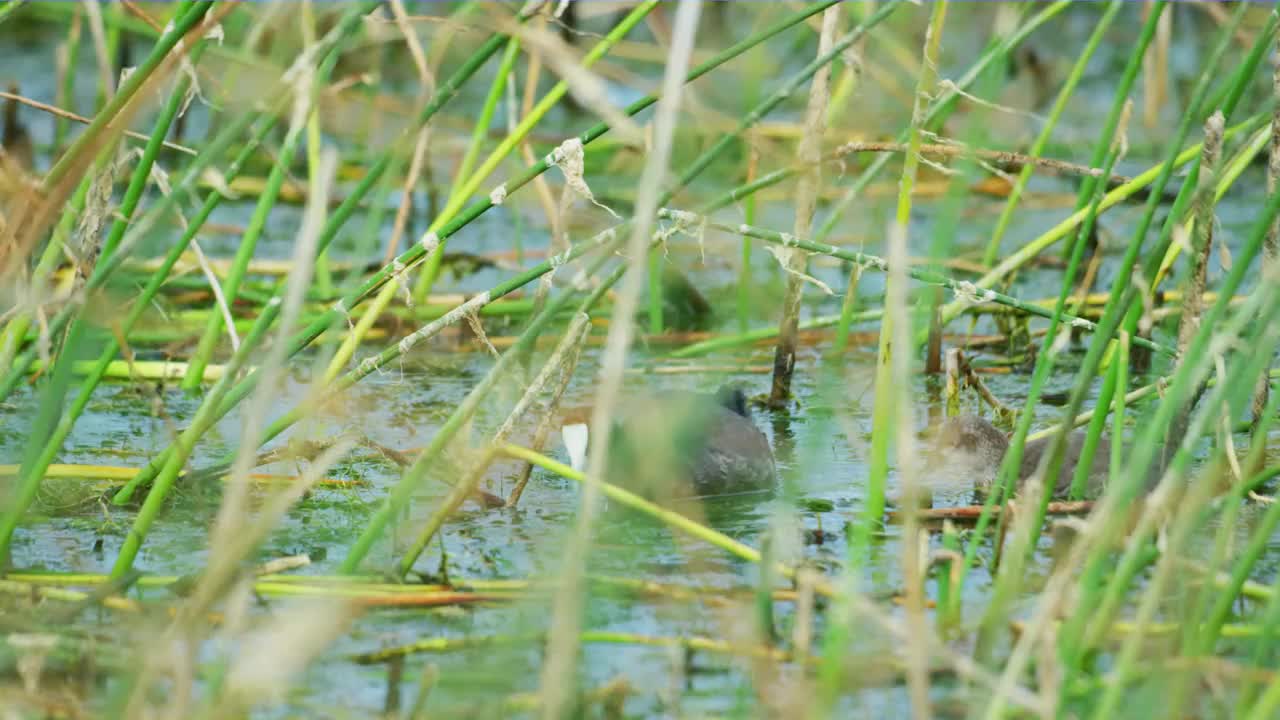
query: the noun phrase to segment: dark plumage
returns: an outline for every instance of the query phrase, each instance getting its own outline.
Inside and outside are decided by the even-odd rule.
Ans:
[[[652,499],[660,500],[666,497],[716,495],[772,488],[776,478],[774,459],[768,440],[751,419],[745,396],[740,389],[726,386],[715,395],[675,392],[630,399],[621,405],[621,418],[612,428],[608,480]]]
[[[1007,436],[986,420],[973,415],[963,415],[948,419],[939,427],[933,445],[931,465],[935,471],[943,471],[972,480],[984,492],[993,484],[1009,444]],[[1068,436],[1059,475],[1051,485],[1054,497],[1067,497],[1081,455],[1086,435],[1077,431]],[[1110,454],[1110,443],[1106,437],[1102,437],[1092,459],[1086,490],[1086,496],[1095,497],[1101,493],[1107,478]],[[1049,446],[1050,438],[1043,438],[1026,443],[1019,468],[1019,485],[1033,474]]]

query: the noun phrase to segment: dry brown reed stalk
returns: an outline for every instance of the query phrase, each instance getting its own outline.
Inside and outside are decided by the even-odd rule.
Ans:
[[[430,143],[430,124],[419,129],[411,158],[409,170],[401,190],[401,199],[383,257],[383,265],[389,265],[396,255],[413,205],[413,195],[423,168]],[[425,102],[435,91],[436,81],[424,54],[416,33],[409,23],[402,0],[394,0],[390,3],[396,24],[403,35],[418,73],[420,88],[417,103]]]
[[[913,399],[908,392],[912,371],[913,353],[907,352],[912,345],[912,325],[907,294],[908,280],[906,273],[907,227],[894,221],[888,231],[889,276],[886,280],[886,317],[892,337],[891,373],[894,379],[891,402],[895,405],[892,428],[896,436],[897,463],[903,503],[903,528],[901,552],[901,564],[905,586],[905,622],[908,638],[904,649],[908,690],[913,718],[927,719],[932,716],[929,688],[928,627],[925,616],[924,559],[927,555],[928,534],[921,526],[917,513],[927,501],[927,491],[920,481],[919,453],[915,445]]]
[[[580,357],[588,327],[584,327],[582,335],[572,346],[568,353],[559,360],[560,377],[553,390],[542,417],[537,424],[531,444],[532,449],[539,450],[544,446],[558,418],[558,413],[564,394],[567,390]],[[506,507],[516,507],[531,475],[534,466],[526,461],[522,466],[515,485],[506,502]]]
[[[72,83],[68,82],[71,60],[71,49],[80,47],[82,20],[80,11],[74,11],[70,19],[67,36],[65,40],[56,46],[55,55],[55,84],[54,105],[61,107],[70,107],[75,101],[70,95],[73,89]],[[62,120],[54,120],[54,138],[55,144],[51,149],[50,154],[55,157],[61,153],[66,139],[65,134],[67,126]]]
[[[1103,253],[1100,244],[1095,242],[1095,246],[1083,276],[1078,285],[1075,293],[1068,307],[1068,313],[1078,315],[1090,294],[1102,263]],[[1096,225],[1094,231],[1094,239],[1098,238]]]
[[[1193,209],[1195,220],[1189,257],[1191,265],[1182,298],[1183,311],[1178,325],[1178,351],[1185,355],[1189,344],[1200,328],[1209,259],[1213,248],[1213,232],[1216,219],[1214,209],[1214,189],[1217,182],[1225,119],[1219,110],[1205,122],[1200,171],[1193,201]],[[1174,443],[1167,443],[1162,453],[1162,468],[1170,462],[1174,451],[1186,432],[1190,422],[1190,416],[1200,392],[1196,390],[1175,413],[1169,429],[1169,437],[1174,439]],[[1267,379],[1265,374],[1261,378],[1265,383]],[[1179,363],[1186,362],[1184,357]]]
[[[830,99],[830,65],[823,65],[814,75],[811,82],[803,133],[796,152],[798,164],[810,167],[798,177],[795,196],[793,234],[797,237],[809,237],[822,179],[820,162],[822,139],[826,129],[827,109]],[[777,248],[769,246],[788,276],[774,359],[774,371],[768,404],[776,408],[785,407],[790,400],[792,375],[795,365],[796,337],[806,274],[807,254],[797,248]],[[839,4],[824,11],[816,57],[823,57],[831,51],[839,21]]]
[[[1273,61],[1273,100],[1277,101],[1272,114],[1266,186],[1267,195],[1273,194],[1280,183],[1280,58]],[[1262,282],[1280,282],[1280,218],[1276,218],[1271,225],[1264,240],[1261,264]],[[1267,372],[1259,377],[1252,404],[1252,415],[1255,425],[1259,421],[1269,399],[1269,380]],[[1258,455],[1259,465],[1249,470],[1256,472],[1261,469],[1262,456]]]
[[[14,92],[8,92],[0,91],[0,99],[11,100],[51,115],[56,118],[72,120],[82,124],[90,124],[92,120],[69,110],[60,109],[58,105],[51,105]],[[196,150],[176,142],[165,141],[164,146],[171,150],[194,156],[198,154]],[[136,140],[147,140],[147,136],[140,132],[135,132],[128,129],[123,134]]]
[[[701,8],[700,0],[683,0],[677,9],[676,30],[653,122],[653,145],[640,180],[632,231],[624,249],[628,266],[614,303],[614,316],[619,321],[611,323],[601,363],[601,375],[591,425],[597,437],[607,437],[620,389],[627,352],[631,342],[633,320],[644,279],[648,247],[663,180],[671,154],[684,77],[687,71]],[[589,449],[587,477],[596,480],[585,485],[575,526],[567,540],[562,567],[563,585],[557,590],[540,683],[544,703],[541,715],[548,720],[558,720],[567,712],[578,662],[578,641],[584,603],[583,577],[600,497],[598,480],[604,476],[609,442],[596,442]]]
[[[966,364],[962,348],[949,348],[945,355],[945,380],[943,392],[946,417],[953,417],[959,414],[960,408],[960,390],[962,383],[962,367]]]
[[[553,243],[566,236],[567,219],[561,217],[561,210],[555,201],[545,174],[539,174],[534,179],[535,194],[547,217]],[[526,79],[519,108],[520,117],[528,117],[533,109],[542,68],[542,50],[535,46],[528,53],[528,65]],[[514,110],[514,73],[507,80],[508,97],[507,130],[508,135],[514,134],[519,123]],[[521,156],[529,167],[537,162],[531,146],[532,135],[525,135],[519,146]],[[536,312],[545,301],[553,273],[549,273],[543,277],[536,291]],[[536,28],[545,28],[546,16],[544,12],[538,16]],[[544,284],[549,286],[544,290]]]
[[[95,56],[100,85],[100,92],[105,99],[110,99],[116,92],[113,75],[113,64],[108,53],[100,4],[91,0],[82,0]]]
[[[414,205],[413,194],[424,166],[430,142],[430,125],[424,125],[417,134],[408,172],[401,188],[401,197],[393,223],[392,231],[389,235],[383,257],[383,266],[391,264],[398,253],[405,228]]]
[[[159,34],[163,32],[163,26],[135,2],[131,0],[122,0],[121,4],[133,15],[149,26],[152,30]]]
[[[1155,130],[1158,125],[1160,111],[1167,101],[1169,84],[1169,50],[1171,44],[1173,13],[1163,12],[1157,22],[1155,42],[1148,48],[1143,64],[1144,80],[1144,126],[1149,131]],[[1156,4],[1154,0],[1149,0],[1144,9],[1147,13],[1152,12]]]
[[[583,312],[574,317],[555,350],[534,379],[526,387],[521,397],[495,432],[480,460],[452,489],[449,494],[426,522],[411,548],[405,555],[406,562],[401,563],[401,575],[407,574],[412,562],[428,545],[447,519],[453,514],[466,498],[473,494],[497,454],[496,448],[505,443],[516,428],[517,422],[523,420],[539,395],[566,358],[577,353],[581,346],[581,342],[589,328],[589,317]]]
[[[314,268],[315,249],[324,221],[324,207],[333,186],[338,160],[336,150],[327,147],[320,155],[320,164],[309,193],[309,202],[294,247],[293,264],[281,313],[278,337],[282,340],[270,346],[262,363],[263,379],[244,413],[243,443],[237,456],[210,537],[213,550],[210,567],[214,567],[224,548],[232,547],[236,539],[244,536],[242,524],[247,512],[248,475],[254,464],[259,435],[269,407],[279,390],[278,381],[286,361],[284,339],[289,337],[300,318],[306,293]],[[327,449],[317,458],[318,464],[328,466],[322,459],[329,457],[336,462],[335,450],[348,451],[352,443],[348,440]],[[240,560],[232,554],[224,561],[229,566]]]
[[[963,372],[966,384],[976,390],[980,396],[996,413],[1000,417],[1004,419],[1011,419],[1015,417],[1016,410],[1001,401],[990,389],[969,363],[962,357],[961,368]]]
[[[416,32],[410,23],[402,0],[391,0],[390,5],[395,23],[403,36],[421,82],[426,92],[425,98],[434,92],[435,84],[434,74],[428,62]]]
[[[575,182],[586,184],[580,171],[575,177],[570,175],[571,170],[568,163],[559,165],[566,181],[561,190],[559,202],[555,201],[545,174],[539,174],[534,180],[535,192],[546,215],[551,234],[548,253],[558,253],[570,250],[569,227],[572,220],[571,207],[577,195],[573,188]],[[541,312],[556,280],[557,268],[541,276],[534,292],[533,316]],[[531,77],[530,84],[526,85],[521,114],[526,117],[531,112],[536,86]],[[527,134],[518,147],[527,165],[533,165],[536,161]],[[544,49],[535,44],[531,49],[532,56],[536,58],[536,66],[540,71]],[[516,127],[515,118],[508,114],[508,132],[513,133]],[[581,171],[580,153],[574,153],[577,167]],[[540,18],[539,28],[545,28],[545,15]]]
[[[919,154],[926,156],[948,158],[972,156],[991,164],[1003,171],[1013,172],[1029,166],[1055,174],[1077,177],[1102,177],[1102,169],[1051,158],[1040,157],[1009,151],[1001,151],[972,147],[960,142],[945,143],[926,143],[919,146]],[[910,147],[904,143],[881,141],[853,141],[842,144],[826,155],[824,159],[837,160],[857,153],[906,153]],[[1113,173],[1106,178],[1108,187],[1123,185],[1132,181],[1129,177]]]
[[[0,235],[0,286],[10,286],[17,273],[26,263],[32,250],[49,229],[73,190],[102,151],[112,146],[134,116],[151,103],[154,96],[165,88],[175,66],[183,62],[195,39],[203,36],[237,5],[226,4],[187,33],[149,76],[109,122],[95,129],[91,127],[92,135],[82,136],[73,147],[76,156],[61,159],[58,164],[66,169],[53,183],[46,178],[40,189],[20,198],[10,199],[5,208],[7,222]]]
[[[984,506],[980,505],[948,507],[938,508],[923,508],[913,511],[921,521],[939,521],[943,520],[958,521],[976,521],[982,512]],[[1062,501],[1049,503],[1047,512],[1052,515],[1064,515],[1087,514],[1094,506],[1094,501]],[[887,516],[889,522],[903,522],[906,513],[901,511],[890,511]],[[993,513],[1000,513],[1005,507],[997,506],[992,508]]]
[[[1219,110],[1205,122],[1200,174],[1193,202],[1195,221],[1192,246],[1188,252],[1191,265],[1186,288],[1182,294],[1183,309],[1178,328],[1178,350],[1185,352],[1191,339],[1199,328],[1204,306],[1204,296],[1209,258],[1212,251],[1215,219],[1213,197],[1224,132],[1224,117]]]
[[[796,149],[797,164],[808,169],[799,174],[795,189],[793,231],[797,237],[808,237],[822,183],[822,140],[826,131],[830,98],[830,65],[823,65],[812,77],[801,138]],[[774,357],[769,404],[776,408],[785,407],[790,402],[792,376],[796,361],[800,310],[805,282],[813,280],[807,274],[807,253],[797,248],[777,248],[769,247],[788,276]],[[806,714],[813,694],[807,686],[810,681],[802,675],[793,677],[786,669],[759,657],[752,664],[753,683],[759,694],[772,685],[779,685],[784,689],[774,697],[761,695],[767,706],[785,703],[790,711],[801,715]],[[782,544],[794,539],[799,525],[794,510],[781,508],[770,517],[770,534],[776,544]],[[816,56],[821,57],[831,52],[840,23],[840,6],[836,4],[823,12]],[[807,652],[811,618],[800,617],[795,628]],[[806,592],[813,593],[809,574],[804,574]],[[756,642],[767,641],[768,637],[756,637]]]
[[[564,81],[572,98],[608,123],[613,133],[624,143],[639,145],[644,143],[644,133],[632,118],[611,102],[606,85],[597,73],[583,66],[575,49],[563,41],[559,35],[541,28],[513,22],[509,18],[499,17],[497,21],[503,33],[519,38],[524,45],[540,52],[543,62]]]

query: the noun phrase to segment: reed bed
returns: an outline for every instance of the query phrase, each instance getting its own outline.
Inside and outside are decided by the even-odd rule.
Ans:
[[[0,163],[0,703],[18,717],[446,716],[637,717],[1275,717],[1280,711],[1280,504],[1274,499],[1280,290],[1274,283],[1280,222],[1280,70],[1269,68],[1280,11],[1246,3],[669,2],[180,3],[11,3],[0,9],[0,36],[32,68],[5,92]],[[577,468],[555,436],[581,416],[599,438],[638,396],[712,388],[729,379],[745,389],[779,464],[775,491],[686,501],[648,497],[610,475],[610,443],[591,442]],[[937,422],[960,411],[990,416],[1011,438],[989,493],[942,482],[926,460]],[[1106,491],[1087,498],[1089,462],[1110,436]],[[1053,478],[1076,460],[1069,493],[1055,498]],[[1039,465],[1020,485],[1021,457],[1030,446]]]

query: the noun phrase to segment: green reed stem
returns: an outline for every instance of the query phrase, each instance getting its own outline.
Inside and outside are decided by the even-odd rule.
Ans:
[[[222,398],[235,382],[235,378],[251,356],[260,351],[259,345],[265,337],[271,323],[262,321],[269,315],[274,319],[282,303],[274,296],[267,309],[275,309],[270,313],[264,311],[227,364],[224,375],[209,391],[190,426],[181,432],[172,446],[173,450],[166,455],[166,461],[157,476],[118,553],[110,575],[115,579],[130,571],[134,560],[149,530],[165,501],[168,494],[199,439],[219,419],[214,411]]]
[[[521,43],[518,37],[509,37],[506,42],[506,48],[477,120],[472,130],[472,135],[467,149],[455,173],[456,178],[471,178],[476,161],[488,135],[497,106],[502,100],[509,77],[520,54]]]
[[[611,229],[587,242],[580,243],[560,254],[551,258],[450,309],[431,322],[384,349],[377,354],[364,359],[356,367],[329,383],[322,396],[317,395],[316,399],[296,406],[272,422],[262,434],[260,443],[266,443],[315,411],[318,403],[345,391],[370,374],[401,358],[411,349],[472,313],[479,313],[502,297],[527,285],[543,275],[593,250],[610,247],[617,233]],[[562,299],[538,315],[540,327],[559,315],[567,300]],[[220,475],[231,467],[232,458],[226,458],[201,471],[201,476]]]
[[[245,113],[216,137],[214,142],[188,166],[183,179],[174,185],[173,192],[160,198],[139,220],[131,225],[121,246],[132,247],[159,218],[172,210],[179,197],[191,190],[205,169],[221,156],[222,152],[236,139],[255,117],[255,113]],[[0,398],[7,397],[26,374],[38,351],[34,346],[27,349],[8,369],[0,383]],[[115,252],[111,257],[99,260],[85,288],[86,294],[104,286],[107,280],[127,260],[127,253]],[[55,243],[61,243],[70,231],[70,227],[83,204],[83,197],[92,178],[88,178],[73,198],[70,211],[64,214],[53,237]],[[49,323],[50,333],[57,333],[64,327],[77,307],[73,305],[62,308]],[[274,123],[274,113],[267,112],[268,122]],[[60,244],[53,260],[61,256]],[[220,196],[214,203],[222,201]]]
[[[1255,293],[1228,323],[1225,332],[1213,333],[1214,327],[1203,326],[1200,335],[1217,341],[1223,336],[1252,344],[1266,352],[1237,356],[1234,376],[1247,381],[1217,384],[1205,399],[1166,475],[1165,482],[1179,482],[1192,461],[1191,441],[1217,422],[1222,411],[1237,417],[1251,402],[1255,378],[1266,369],[1271,354],[1280,340],[1280,325],[1273,323],[1280,309],[1280,294],[1273,285]],[[1152,619],[1173,573],[1171,557],[1167,553],[1143,594],[1135,621],[1138,631],[1127,637],[1115,663],[1111,679],[1094,711],[1093,718],[1113,717],[1121,699],[1120,690],[1136,672],[1135,666],[1143,640],[1143,629]],[[1184,392],[1172,395],[1175,399],[1188,397],[1209,373],[1215,353],[1209,342],[1204,342],[1205,355],[1197,357],[1196,370],[1183,373],[1180,367],[1174,388]],[[1164,432],[1181,406],[1179,402],[1164,402],[1156,412],[1165,416],[1149,428],[1145,438],[1151,445],[1137,447],[1135,453],[1154,455],[1158,445],[1153,430]],[[1196,513],[1193,509],[1176,518],[1168,540],[1171,553],[1178,553],[1192,535]],[[1137,563],[1130,561],[1135,543],[1128,548],[1119,571],[1107,589],[1113,599],[1127,587]],[[1198,483],[1190,488],[1186,497],[1192,508],[1213,492],[1210,484]],[[1093,629],[1101,627],[1113,616],[1114,606],[1109,606],[1092,618]],[[1248,327],[1255,318],[1265,321],[1261,329]],[[1140,527],[1136,534],[1139,539],[1153,527]],[[1251,248],[1255,256],[1261,245],[1261,241]],[[1180,380],[1188,381],[1178,388]],[[1254,330],[1246,336],[1245,329]]]
[[[1263,211],[1256,221],[1232,269],[1222,283],[1219,298],[1205,315],[1165,396],[1130,455],[1129,472],[1109,495],[1115,494],[1118,506],[1127,505],[1137,493],[1155,459],[1165,446],[1164,432],[1178,404],[1184,399],[1190,397],[1206,375],[1214,354],[1209,350],[1214,328],[1221,327],[1229,305],[1229,297],[1238,289],[1251,262],[1258,253],[1270,223],[1280,210],[1280,191],[1269,196]],[[1068,668],[1077,668],[1085,651],[1097,639],[1083,636],[1084,623],[1106,622],[1113,614],[1128,583],[1114,582],[1107,586],[1102,598],[1085,597],[1067,627],[1075,627],[1065,647]],[[1136,550],[1126,553],[1113,577],[1131,578],[1136,564]],[[1254,293],[1238,311],[1232,326],[1245,324],[1247,308],[1257,308],[1263,293]],[[1098,547],[1103,547],[1116,530],[1114,521],[1101,529]],[[1103,553],[1096,550],[1088,559],[1086,572],[1104,562]],[[1185,448],[1189,443],[1189,439],[1175,439]],[[1226,330],[1228,338],[1236,331],[1230,328]]]
[[[1192,119],[1200,116],[1203,103],[1215,68],[1229,40],[1230,28],[1224,28],[1219,36],[1218,43],[1198,83],[1189,105],[1193,109],[1183,119],[1170,145],[1170,156],[1162,166],[1160,175],[1153,184],[1145,213],[1134,233],[1120,268],[1132,267],[1137,259],[1145,234],[1176,163],[1175,156],[1189,130]],[[1063,413],[1065,419],[1074,416],[1079,410],[1107,343],[1095,338],[1077,375],[1077,380]],[[1125,272],[1118,278],[1105,307],[1100,325],[1109,330],[1117,328],[1136,293],[1129,283],[1130,276]],[[1047,477],[1055,477],[1054,471],[1060,464],[1065,432],[1053,439],[1041,467],[1048,469]],[[1134,493],[1144,480],[1145,466],[1137,468],[1130,462],[1131,473],[1120,486]],[[1006,598],[1012,595],[1020,580],[1011,572],[1005,575],[1006,583],[1003,589]],[[1098,399],[1104,408],[1110,403],[1110,396]],[[1070,632],[1063,632],[1063,638],[1069,643],[1074,642]],[[996,622],[994,612],[987,615],[992,627]],[[1087,464],[1092,458],[1082,457],[1079,462]],[[1030,551],[1023,547],[1019,552]]]
[[[846,551],[846,575],[852,585],[864,564],[862,560],[871,550],[872,534],[882,526],[892,437],[895,436],[901,396],[892,389],[899,364],[894,362],[893,352],[910,352],[907,348],[893,348],[900,333],[895,331],[893,314],[887,312],[882,315],[875,371],[871,442],[867,487],[861,516],[854,524]],[[895,242],[908,243],[913,189],[917,172],[922,131],[927,121],[926,99],[936,82],[939,52],[948,3],[942,0],[934,4],[922,47],[921,71],[917,79],[907,143],[909,148],[904,159],[894,220],[888,231],[890,236],[901,234]],[[843,681],[848,634],[847,611],[842,606],[837,612],[824,640],[827,653],[819,672],[819,701],[814,715],[830,714]],[[901,276],[886,272],[886,299],[900,293],[905,298],[905,290],[895,288]],[[887,271],[889,266],[882,261],[876,266]],[[853,303],[846,303],[845,307],[851,309]]]
[[[483,183],[506,157],[511,154],[532,130],[568,91],[568,81],[560,80],[530,111],[517,126],[489,155],[477,170],[464,180],[451,196],[445,207],[428,228],[425,237],[438,233],[453,220]],[[582,68],[589,68],[602,58],[656,7],[658,0],[645,0],[639,4],[597,44],[579,60]],[[437,277],[445,246],[443,240],[427,258],[414,291],[415,302],[426,298]]]
[[[483,379],[477,383],[432,438],[429,444],[404,473],[380,506],[369,519],[364,530],[347,552],[339,571],[347,574],[356,572],[393,517],[406,508],[414,492],[441,453],[457,432],[472,416],[479,405],[510,367],[559,313],[559,307],[574,295],[572,291],[564,291],[541,313],[532,319],[515,344],[504,352]],[[415,563],[419,554],[425,547],[425,541],[415,544],[401,559],[397,567],[398,576],[403,578]],[[605,280],[583,300],[579,310],[586,313],[613,284]],[[625,265],[621,265],[609,279],[615,282],[625,272]]]
[[[503,90],[519,53],[520,43],[518,38],[512,37],[506,41],[506,49],[496,75],[491,85],[479,118],[474,126],[470,143],[455,176],[459,178],[469,178],[476,158],[486,138],[494,114],[503,94]],[[349,361],[367,333],[392,299],[393,287],[389,285],[383,288],[373,303],[368,306],[370,314],[345,335],[329,366],[329,374],[334,374]],[[459,190],[455,186],[451,191],[450,201]],[[407,283],[407,279],[400,279],[396,284]],[[416,301],[420,304],[426,300],[425,296]],[[369,225],[375,232],[378,226]]]
[[[1122,0],[1112,0],[1096,22],[1090,35],[1061,88],[1039,134],[1027,152],[1030,157],[1037,158],[1041,156],[1089,63],[1118,12],[1124,4]],[[1001,241],[1008,229],[1017,206],[1035,168],[1029,163],[1023,167],[1010,190],[983,256],[982,265],[990,266],[994,264],[998,255]],[[1099,167],[1104,161],[1107,150],[1115,133],[1128,93],[1118,91],[1099,137],[1109,139],[1096,144],[1089,167]],[[1097,179],[1090,176],[1083,180],[1079,189],[1075,209],[1080,210],[1090,201]]]
[[[111,122],[115,121],[127,103],[131,101],[144,84],[165,60],[167,56],[184,36],[198,24],[214,3],[202,0],[190,5],[159,38],[148,56],[122,84],[115,95],[96,115],[88,127],[72,144],[45,176],[43,187],[48,191],[55,189],[75,165],[86,148],[94,147]]]
[[[682,222],[691,226],[703,224],[709,229],[761,240],[774,244],[801,249],[807,252],[841,259],[865,267],[886,272],[889,263],[881,257],[801,238],[785,233],[743,224],[733,225],[711,221],[706,216],[691,212],[664,208],[659,210],[659,218]],[[957,281],[941,273],[925,269],[907,268],[906,275],[923,283],[949,289],[966,298],[966,303],[991,302],[1035,316],[1050,319],[1057,317],[1079,329],[1095,332],[1098,326],[1085,318],[1062,313],[1058,315],[1037,303],[1027,302],[994,290],[978,291],[967,281]],[[1173,348],[1142,338],[1132,338],[1135,345],[1170,356],[1177,355]],[[682,355],[678,351],[671,356]]]
[[[88,372],[73,403],[61,417],[39,455],[20,477],[18,498],[0,518],[0,558],[4,555],[19,522],[38,492],[41,480],[87,405],[94,391],[114,361],[120,348],[119,338],[128,336],[137,322],[148,309],[173,268],[209,216],[225,197],[220,192],[213,190],[208,193],[201,209],[189,222],[183,237],[171,247],[160,266],[152,275],[120,325],[118,332],[108,339],[98,359]],[[268,115],[225,172],[228,180],[236,176],[274,124],[275,117]],[[118,253],[104,262],[100,262],[87,286],[89,293],[101,285],[124,260],[125,253]],[[238,132],[224,134],[227,141],[240,134]]]
[[[66,63],[64,73],[54,102],[69,112],[77,112],[77,104],[75,100],[75,90],[76,68],[80,67],[79,62],[81,43],[82,21],[78,16],[71,19],[67,24],[67,36],[64,42]],[[70,123],[67,118],[59,117],[55,120],[55,126],[51,154],[55,156],[60,154],[65,145]]]
[[[439,236],[430,233],[418,243],[374,274],[362,285],[342,298],[290,341],[289,357],[294,355],[322,334],[336,321],[349,315],[349,311],[374,293],[394,276],[396,267],[408,267],[418,262],[435,247],[441,237],[450,236],[492,207],[492,199],[485,198],[469,206],[442,230]],[[829,6],[830,2],[815,7],[809,6],[721,52],[689,73],[685,82],[691,82],[749,49],[798,24]],[[441,86],[422,114],[429,117],[455,95],[459,86],[479,65],[479,61],[467,63],[447,82]],[[162,466],[172,449],[166,449],[155,458],[112,498],[115,504],[125,504],[139,486],[150,482]],[[560,155],[554,152],[505,184],[508,192],[515,192],[556,163]],[[324,248],[337,232],[337,228],[355,208],[355,192],[334,212],[319,239],[319,246]],[[218,418],[230,411],[252,388],[258,378],[256,373],[252,373],[227,395],[228,399],[218,411]],[[579,139],[585,146],[610,130],[606,123],[599,123],[580,135]],[[631,104],[623,112],[634,116],[656,102],[656,96],[650,95]],[[482,53],[486,59],[501,46],[502,40],[495,37],[472,56],[475,61]],[[360,185],[366,190],[373,182],[373,169]],[[704,156],[720,150],[712,147]],[[686,182],[693,177],[686,173]]]
[[[250,262],[264,232],[298,148],[307,135],[310,119],[316,112],[315,103],[320,90],[326,83],[338,56],[336,45],[349,34],[355,32],[364,13],[359,9],[352,9],[345,14],[338,27],[343,30],[336,40],[334,48],[321,60],[319,68],[307,88],[292,87],[296,104],[302,102],[297,96],[306,92],[304,117],[297,117],[298,107],[288,130],[248,224],[242,236],[231,266],[220,287],[229,313],[233,309]],[[181,384],[182,389],[191,392],[199,388],[224,326],[223,312],[211,312],[195,352],[189,359],[187,373]],[[325,248],[318,248],[317,255],[323,254]],[[309,47],[319,48],[318,44]]]
[[[1224,98],[1222,107],[1223,115],[1229,118],[1242,95],[1242,88],[1248,85],[1255,72],[1280,20],[1280,15],[1274,10],[1269,14],[1264,33],[1260,35],[1244,61],[1239,65],[1226,86],[1200,105],[1199,116],[1207,116],[1217,100]],[[1160,234],[1156,247],[1148,253],[1142,272],[1142,277],[1159,279],[1163,276],[1164,259],[1169,256],[1176,225],[1187,211],[1198,185],[1201,159],[1199,152],[1186,173],[1186,178]],[[1101,431],[1101,418],[1095,418],[1090,425],[1081,466],[1089,462]],[[1133,334],[1143,311],[1139,305],[1132,305],[1123,322],[1124,331]],[[1115,390],[1112,376],[1108,374],[1101,389],[1098,400],[1104,406],[1109,403]],[[1214,202],[1223,195],[1235,176],[1222,178],[1214,195]],[[1256,121],[1260,124],[1265,118],[1259,115],[1234,129],[1241,129]],[[1149,298],[1156,292],[1157,287],[1154,283],[1143,291]],[[1154,212],[1154,204],[1149,202],[1147,218]],[[1104,357],[1110,355],[1110,348]],[[1235,23],[1241,19],[1237,15]]]
[[[44,474],[88,401],[93,389],[118,349],[118,342],[113,338],[108,343],[99,361],[100,371],[86,381],[70,410],[61,414],[46,439],[42,436],[31,444],[40,448],[40,452],[31,458],[18,482],[18,496],[0,519],[0,557],[4,556],[18,522],[36,496]],[[142,158],[135,168],[125,192],[116,218],[103,245],[98,262],[91,276],[100,276],[109,264],[148,182],[155,159],[181,106],[188,81],[183,76],[156,121]],[[126,336],[133,323],[146,307],[146,302],[135,306],[127,327],[121,331],[121,336]],[[190,55],[191,62],[197,62],[205,44],[203,39],[195,44]],[[71,353],[62,353],[55,363],[72,363]],[[168,271],[166,267],[155,284],[157,290]],[[100,286],[104,280],[98,279],[91,287]],[[78,338],[80,331],[73,329]]]

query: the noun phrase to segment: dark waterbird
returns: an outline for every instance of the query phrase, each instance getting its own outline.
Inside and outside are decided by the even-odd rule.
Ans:
[[[754,423],[742,389],[725,385],[714,395],[686,392],[666,392],[627,400],[620,404],[621,417],[613,424],[606,480],[653,499],[730,494],[771,489],[777,477],[772,450],[765,435]],[[562,434],[575,468],[584,468],[588,438],[585,424],[574,423],[563,426]]]

